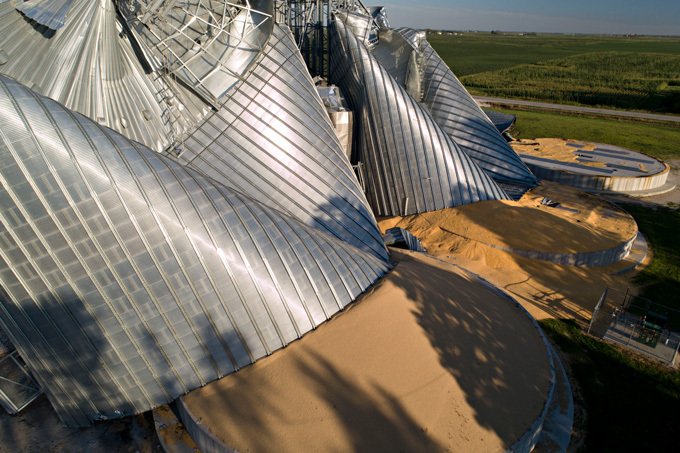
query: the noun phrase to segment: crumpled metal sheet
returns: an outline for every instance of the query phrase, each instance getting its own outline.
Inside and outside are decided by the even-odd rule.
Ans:
[[[69,22],[49,40],[35,30],[12,8],[5,11],[0,4],[0,26],[11,32],[0,36],[0,47],[8,50],[11,61],[0,67],[0,71],[104,125],[159,152],[167,150],[170,157],[300,220],[385,259],[387,255],[378,227],[287,27],[270,25],[252,31],[244,45],[249,56],[256,42],[265,44],[244,68],[242,55],[225,45],[223,59],[212,61],[217,69],[227,66],[238,73],[238,83],[230,79],[224,86],[207,81],[201,89],[214,90],[214,105],[204,102],[210,95],[198,96],[183,86],[192,83],[179,72],[171,77],[160,67],[157,72],[145,73],[140,57],[151,65],[153,58],[162,59],[166,54],[149,48],[142,41],[140,49],[129,34],[119,35],[124,24],[118,23],[112,1],[75,0]],[[175,8],[196,8],[201,2],[166,2],[149,17],[149,28],[141,22],[146,7],[153,2],[120,1],[132,23],[143,28],[136,35],[162,31],[164,18],[174,23],[182,20]],[[199,31],[207,32],[203,44],[211,37],[207,30],[197,29],[186,36],[200,41]],[[217,42],[196,58],[205,57],[218,47]],[[251,6],[271,7],[269,0],[263,0]],[[250,15],[255,10],[238,8],[238,17],[245,11]],[[177,53],[178,43],[169,49]],[[270,10],[259,15],[266,18]],[[175,68],[172,62],[166,70]]]
[[[35,27],[16,10],[11,2],[0,3],[0,47],[7,55],[7,62],[0,66],[0,72],[86,116],[158,151],[164,150],[181,137],[184,132],[193,127],[209,112],[210,106],[168,76],[155,73],[147,74],[146,69],[139,61],[135,48],[117,18],[117,12],[112,1],[73,0],[65,25],[56,31],[45,27]]]
[[[376,23],[381,29],[384,28],[386,29],[391,28],[388,19],[385,7],[383,6],[372,6],[367,8],[370,10],[371,15]]]
[[[170,151],[168,156],[189,167],[197,170],[217,181],[234,188],[273,208],[285,213],[383,259],[388,257],[377,225],[322,102],[288,27],[275,24],[270,38],[261,55],[243,81],[232,88],[218,110],[186,137],[181,147]]]
[[[420,63],[422,78],[422,97],[421,102],[428,110],[439,126],[483,169],[497,181],[532,187],[538,184],[538,180],[501,135],[493,124],[446,64],[427,41],[424,34],[408,28],[400,28],[396,30],[421,54]]]
[[[331,38],[331,81],[340,86],[356,116],[358,125],[359,159],[367,168],[368,191],[367,196],[375,214],[379,216],[404,215],[441,209],[478,201],[508,198],[501,188],[458,147],[454,141],[435,122],[429,112],[416,101],[385,69],[367,47],[364,40],[358,39],[342,21],[344,14],[337,14],[329,33]]]
[[[75,0],[29,0],[27,1],[15,2],[16,9],[22,12],[24,15],[40,24],[45,26],[53,30],[57,30],[63,26],[67,15],[74,1]]]
[[[356,7],[351,10],[339,8],[333,9],[333,15],[336,19],[341,21],[347,29],[349,29],[356,38],[365,44],[370,45],[376,42],[378,38],[379,25],[373,19],[369,10],[360,5],[353,5]]]
[[[425,253],[425,249],[418,238],[408,231],[400,227],[394,227],[386,230],[383,236],[386,245],[390,246],[403,247],[409,250],[421,252]]]
[[[90,425],[93,420],[118,417],[148,410],[251,363],[295,340],[346,306],[388,270],[388,263],[216,182],[49,100],[8,78],[0,77],[0,274],[0,321],[63,421],[70,426]]]
[[[493,111],[487,109],[483,109],[484,112],[497,129],[501,134],[507,131],[512,128],[516,120],[516,115]]]
[[[390,29],[381,29],[378,42],[370,47],[371,52],[378,60],[382,66],[398,84],[406,88],[407,92],[417,100],[421,99],[421,90],[422,78],[419,61],[420,57],[419,53],[412,48],[411,44],[395,31]]]
[[[224,0],[192,0],[187,2],[167,1],[160,3],[153,0],[117,0],[119,9],[129,28],[143,49],[147,62],[156,72],[165,71],[180,79],[211,103],[217,103],[234,84],[245,74],[264,46],[271,32],[273,7],[270,0],[232,2]]]

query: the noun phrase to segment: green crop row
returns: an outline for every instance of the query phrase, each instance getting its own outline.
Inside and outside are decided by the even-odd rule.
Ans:
[[[499,97],[533,99],[538,101],[611,107],[629,110],[641,110],[680,114],[680,37],[633,37],[588,35],[464,33],[458,36],[430,34],[428,39],[439,54],[472,93]]]
[[[598,35],[584,35],[540,34],[535,35],[503,34],[494,35],[481,32],[468,32],[454,36],[446,35],[428,34],[428,40],[439,54],[458,77],[507,68],[522,64],[528,64],[580,54],[595,52],[618,52],[657,53],[671,55],[680,55],[680,37],[629,37]]]
[[[680,91],[675,87],[680,81],[680,56],[648,53],[596,52],[516,66],[491,72],[485,72],[464,77],[460,80],[474,92],[497,97],[530,99],[542,101],[612,107],[631,110],[643,110],[673,113],[680,113]]]

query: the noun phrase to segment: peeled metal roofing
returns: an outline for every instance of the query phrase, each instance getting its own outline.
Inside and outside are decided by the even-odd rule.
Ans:
[[[435,122],[432,117],[381,65],[362,40],[358,39],[338,17],[344,17],[337,14],[329,33],[331,37],[331,82],[339,84],[357,115],[359,142],[359,158],[367,168],[368,200],[377,216],[414,214],[478,201],[508,198],[501,188],[460,149],[450,137]]]
[[[486,109],[483,109],[484,112],[500,133],[505,132],[513,126],[516,120],[516,115],[503,113],[490,110]]]
[[[211,108],[170,77],[162,74],[148,73],[140,62],[134,47],[119,20],[112,0],[73,0],[64,25],[56,31],[22,16],[14,7],[15,2],[0,3],[0,48],[7,56],[7,62],[0,66],[0,72],[92,119],[158,151],[166,149],[188,129],[195,126]]]
[[[161,8],[155,1],[121,3],[136,39],[145,39],[138,48],[127,34],[118,35],[124,25],[118,23],[112,1],[96,2],[74,0],[69,22],[50,39],[46,39],[13,9],[0,8],[0,27],[6,27],[12,36],[0,36],[0,47],[8,50],[10,62],[0,67],[0,71],[27,85],[36,84],[35,90],[157,151],[169,150],[167,154],[182,163],[298,219],[385,259],[387,255],[378,227],[339,142],[298,50],[286,27],[274,26],[269,19],[256,27],[252,19],[244,19],[242,13],[252,14],[264,21],[270,11],[258,12],[248,6],[271,8],[269,1],[230,3],[215,1],[165,2]],[[207,3],[234,8],[233,17],[223,14],[224,27],[197,28],[177,35],[177,24],[188,18],[186,10],[199,11]],[[227,70],[240,81],[235,84],[233,76],[220,85],[225,77],[193,79],[180,68],[195,68],[187,56],[188,38],[202,43],[195,60],[206,66],[214,65],[218,74]],[[145,74],[140,59],[167,65],[156,72]],[[205,92],[200,99],[182,87],[191,84]],[[152,45],[162,36],[169,46],[162,51]],[[55,66],[31,57],[44,52]],[[223,34],[241,44],[236,52]],[[247,27],[237,36],[230,26]],[[266,42],[251,62],[252,50]],[[85,34],[85,43],[76,39],[78,33]],[[204,17],[196,12],[194,23]],[[147,8],[151,12],[148,21],[144,18]],[[199,100],[209,98],[211,106]]]
[[[142,47],[148,63],[156,71],[163,70],[179,78],[211,102],[216,102],[237,82],[260,52],[269,36],[272,25],[271,15],[273,8],[271,0],[249,0],[238,2],[219,0],[164,1],[148,0],[125,1],[118,0],[119,10],[125,19],[129,28]]]
[[[403,247],[410,250],[421,252],[426,252],[420,240],[410,232],[400,227],[394,227],[386,230],[384,235],[383,235],[386,245],[397,247]]]
[[[118,417],[148,410],[244,366],[286,345],[342,309],[388,270],[388,263],[304,224],[178,164],[31,91],[11,79],[0,77],[0,278],[0,320],[63,421],[70,426],[90,425],[93,420]]]
[[[15,2],[16,8],[28,17],[34,20],[38,23],[47,27],[53,30],[57,30],[64,25],[66,16],[74,0],[30,0],[22,2]]]
[[[418,63],[419,59],[419,53],[413,50],[409,42],[404,39],[400,34],[393,30],[389,29],[380,29],[378,42],[369,47],[372,53],[377,59],[381,65],[400,85],[405,87],[409,93],[418,101],[421,97],[421,71]]]
[[[368,8],[359,2],[357,3],[351,2],[337,2],[340,3],[345,3],[348,5],[339,5],[332,11],[335,18],[341,20],[346,28],[348,28],[357,39],[366,43],[374,43],[377,39],[377,34],[379,29],[379,25],[375,20]]]
[[[391,28],[389,24],[388,18],[386,12],[385,6],[372,6],[367,8],[370,11],[371,15],[376,23],[380,28],[384,28],[386,29]]]
[[[495,179],[499,181],[529,186],[538,185],[538,180],[501,135],[493,124],[446,64],[427,41],[424,33],[406,28],[396,29],[421,55],[422,89],[422,103],[430,112],[434,119],[479,166]]]
[[[194,131],[186,137],[181,147],[170,151],[168,155],[182,164],[199,171],[215,180],[238,190],[273,208],[281,211],[383,259],[387,259],[387,253],[377,225],[317,91],[288,27],[275,24],[270,38],[261,55],[243,81],[232,88],[216,113],[212,114]]]
[[[419,51],[421,41],[426,39],[426,32],[423,30],[417,30],[405,27],[401,27],[394,29],[397,32],[411,45],[414,50]]]

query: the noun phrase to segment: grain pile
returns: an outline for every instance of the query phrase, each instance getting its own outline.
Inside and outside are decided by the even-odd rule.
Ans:
[[[549,366],[544,345],[525,314],[507,300],[490,291],[461,269],[420,254],[394,251],[391,258],[399,260],[396,268],[346,310],[300,340],[244,369],[183,397],[193,414],[225,443],[241,451],[504,451],[523,434],[540,412],[548,392]]]
[[[518,202],[501,200],[479,202],[458,207],[403,217],[395,217],[379,219],[381,230],[397,226],[408,230],[422,241],[429,253],[436,254],[446,249],[452,252],[460,250],[464,243],[476,242],[523,250],[560,253],[575,253],[604,250],[614,247],[634,236],[637,230],[634,220],[624,211],[601,199],[560,184],[546,182],[528,193]],[[550,207],[540,203],[546,196],[558,203],[561,207]]]
[[[594,161],[577,161],[579,151],[595,151],[596,145],[589,143],[585,143],[574,140],[566,140],[554,138],[538,138],[533,140],[525,139],[509,143],[517,153],[523,154],[527,154],[538,157],[555,160],[562,162],[577,162],[581,165],[597,167],[607,167],[606,163]],[[569,146],[570,143],[575,144],[584,145],[579,148],[573,146]]]
[[[627,240],[635,234],[637,227],[631,216],[619,208],[599,198],[560,184],[544,181],[542,185],[531,190],[519,202],[503,201],[482,202],[444,210],[404,217],[378,218],[381,230],[396,226],[405,228],[420,239],[429,254],[452,262],[483,276],[515,297],[538,319],[549,317],[572,317],[587,321],[605,286],[611,286],[625,289],[628,285],[626,278],[609,275],[622,268],[623,264],[598,267],[575,267],[526,258],[488,246],[490,244],[518,249],[551,252],[583,252],[609,249]],[[547,206],[540,203],[547,196],[566,208],[578,210],[578,212]]]

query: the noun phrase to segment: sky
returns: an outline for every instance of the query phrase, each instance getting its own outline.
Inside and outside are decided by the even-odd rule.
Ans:
[[[388,18],[392,27],[407,26],[413,28],[424,28],[458,30],[485,30],[569,33],[617,34],[680,35],[680,0],[562,0],[557,2],[548,0],[439,0],[410,1],[404,0],[388,1],[362,0],[366,6],[386,5]]]

